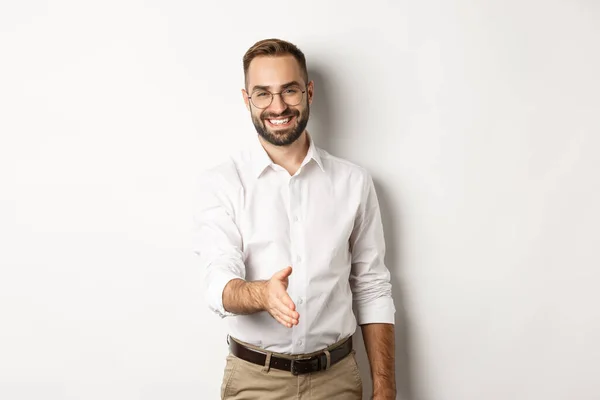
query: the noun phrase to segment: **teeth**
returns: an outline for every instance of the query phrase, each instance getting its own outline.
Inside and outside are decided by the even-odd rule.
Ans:
[[[271,123],[276,125],[281,124],[287,124],[285,123],[289,122],[289,118],[285,118],[287,119],[271,119],[269,120]]]

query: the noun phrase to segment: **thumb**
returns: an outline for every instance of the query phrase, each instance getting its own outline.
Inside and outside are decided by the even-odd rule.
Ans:
[[[291,275],[292,271],[292,267],[290,266],[287,267],[279,271],[273,275],[273,278],[280,280],[284,280],[288,278]]]

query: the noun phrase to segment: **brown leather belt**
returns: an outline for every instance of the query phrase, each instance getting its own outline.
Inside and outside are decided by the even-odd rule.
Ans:
[[[280,370],[288,371],[295,375],[303,374],[325,370],[327,367],[327,357],[324,351],[313,356],[304,358],[294,359],[290,359],[276,356],[272,353],[270,361],[270,368],[274,368]],[[255,364],[264,366],[266,362],[267,354],[247,347],[232,339],[228,339],[230,352],[236,357]],[[334,365],[352,352],[352,336],[336,348],[329,350],[330,356],[330,366]]]

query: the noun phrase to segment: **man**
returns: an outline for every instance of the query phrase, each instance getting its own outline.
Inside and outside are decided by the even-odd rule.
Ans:
[[[258,135],[254,146],[206,173],[201,180],[201,195],[196,223],[198,252],[206,268],[206,291],[209,308],[229,321],[229,353],[221,390],[223,399],[362,399],[362,384],[352,346],[352,334],[360,323],[371,368],[374,400],[395,399],[394,332],[394,312],[389,272],[383,262],[385,249],[379,206],[371,177],[363,168],[333,156],[316,146],[306,129],[314,93],[314,81],[309,81],[304,54],[292,43],[268,38],[253,45],[244,56],[245,88],[242,95]]]

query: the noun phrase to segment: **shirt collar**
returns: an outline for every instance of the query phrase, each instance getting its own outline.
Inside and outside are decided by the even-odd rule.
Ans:
[[[272,165],[273,163],[265,149],[263,147],[257,135],[252,151],[252,165],[253,173],[256,178],[259,178],[266,168]],[[317,148],[309,134],[307,132],[307,138],[309,141],[309,148],[306,156],[300,167],[302,167],[312,160],[316,162],[322,171],[324,171],[323,164],[319,153],[319,149]]]

